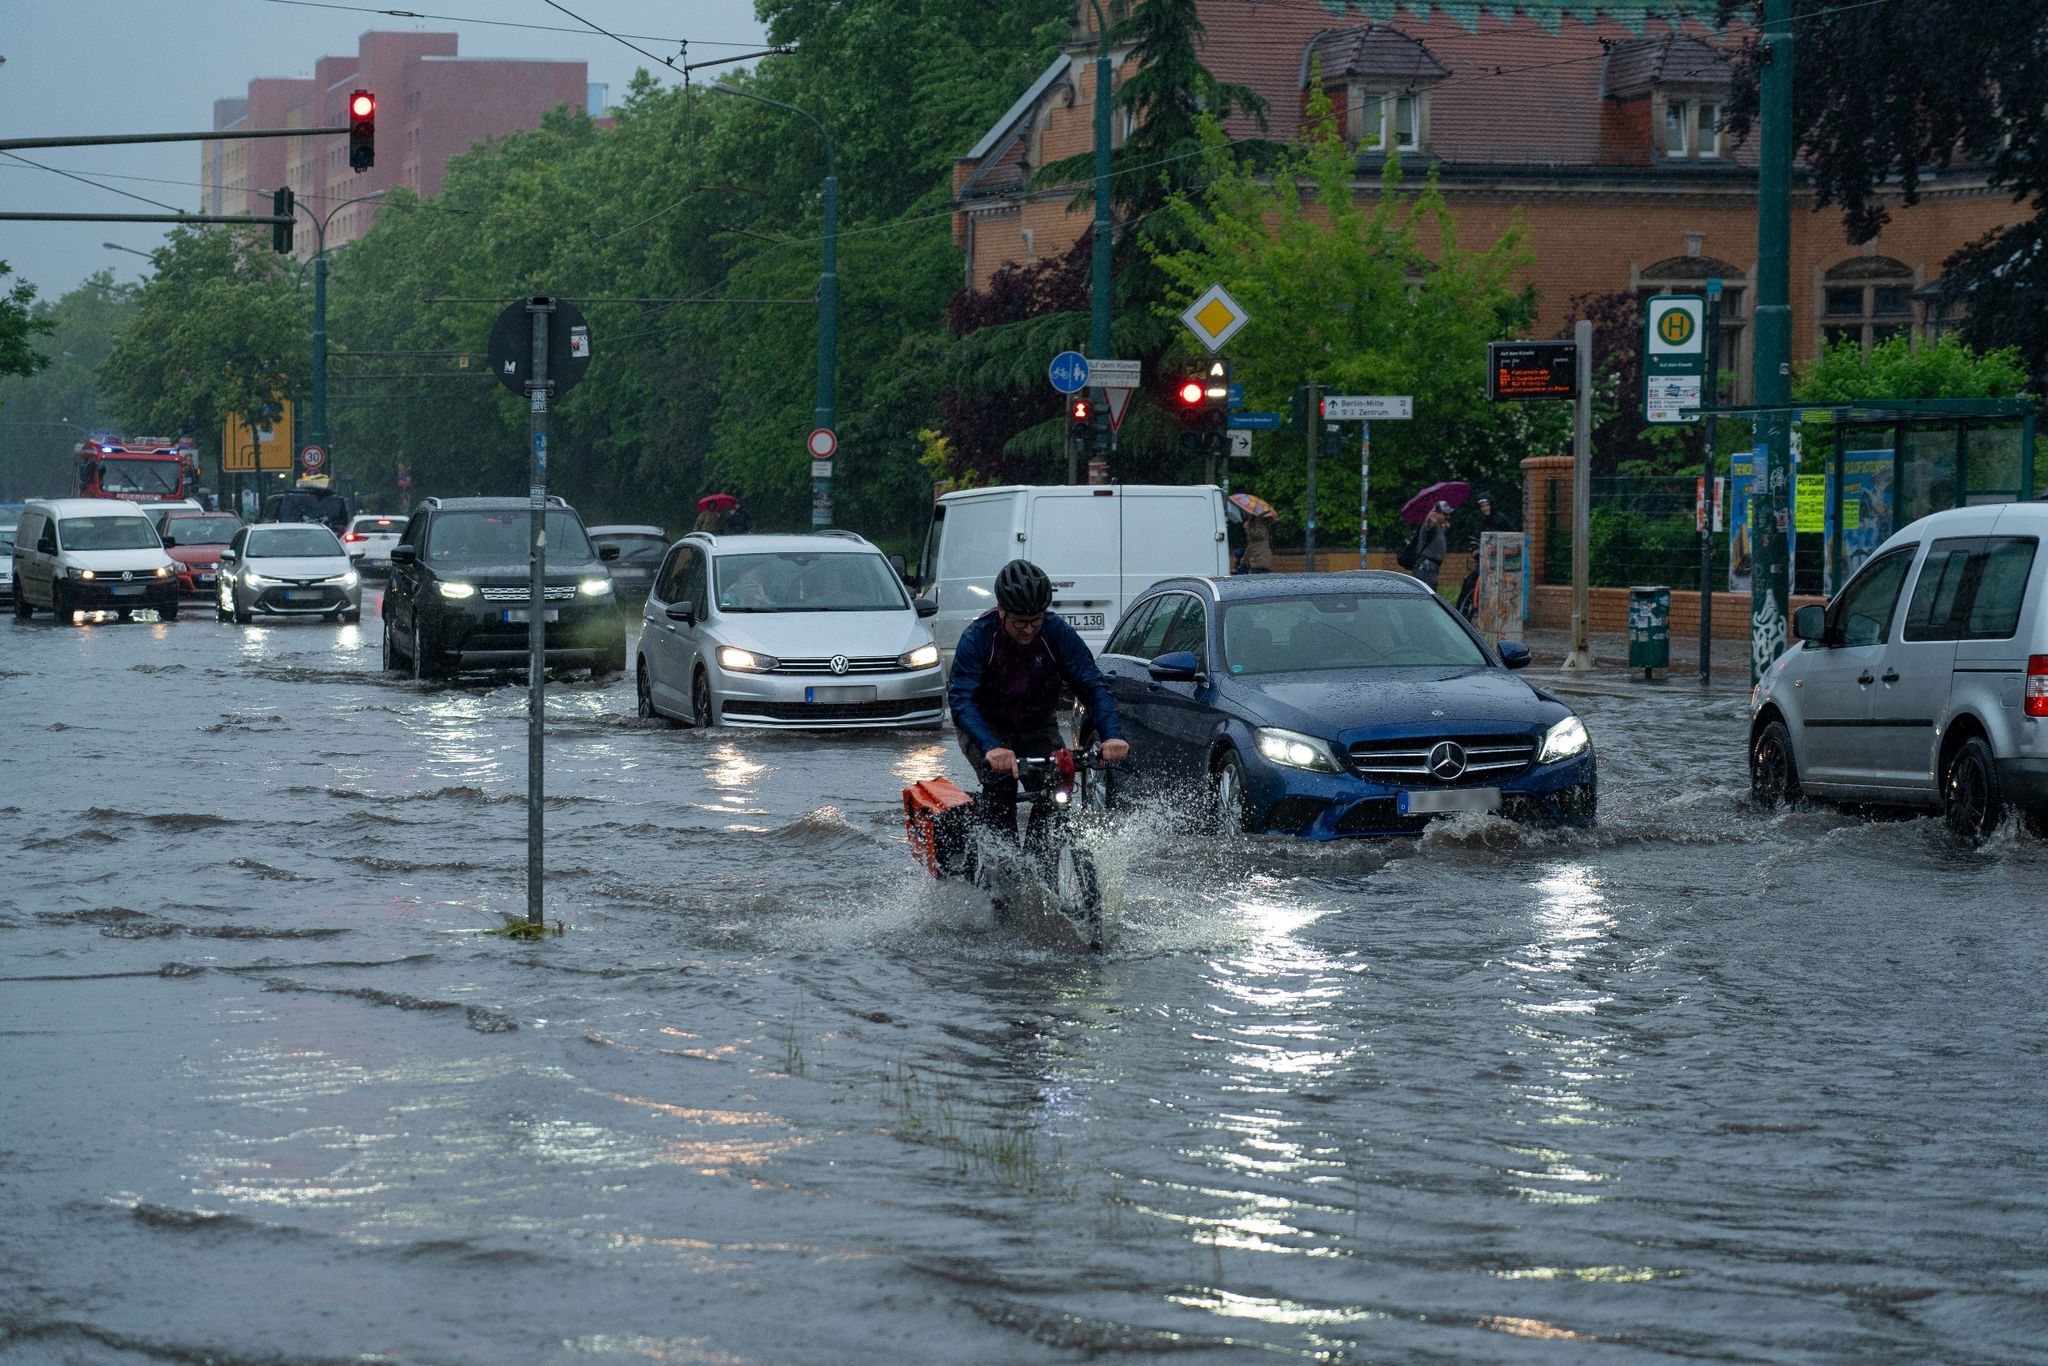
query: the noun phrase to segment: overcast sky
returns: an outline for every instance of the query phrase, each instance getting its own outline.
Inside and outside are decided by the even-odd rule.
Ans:
[[[211,127],[214,99],[241,95],[252,77],[309,77],[319,56],[355,53],[360,34],[373,29],[458,32],[462,56],[580,59],[616,101],[637,66],[654,65],[621,43],[578,27],[576,20],[542,0],[394,0],[385,5],[286,3],[281,0],[0,0],[0,138],[203,130]],[[632,41],[659,57],[674,57],[678,40],[689,39],[692,63],[756,49],[764,36],[750,0],[561,0],[568,10]],[[102,246],[109,241],[143,252],[159,242],[165,227],[146,224],[0,222],[0,259],[52,299],[104,266],[126,280],[148,271],[147,260]],[[200,143],[41,150],[17,154],[180,209],[199,208]],[[156,213],[164,209],[0,157],[0,211]],[[405,9],[434,19],[400,19],[377,13],[378,8]],[[711,80],[728,67],[694,73],[693,80]],[[504,27],[508,23],[533,24],[552,31]],[[662,69],[664,83],[681,80]]]

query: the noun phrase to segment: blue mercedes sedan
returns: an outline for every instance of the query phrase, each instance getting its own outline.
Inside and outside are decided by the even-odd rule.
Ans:
[[[1182,803],[1193,797],[1224,828],[1292,833],[1307,838],[1415,833],[1438,815],[1476,809],[1541,824],[1591,824],[1596,812],[1596,761],[1588,731],[1569,706],[1512,674],[1529,662],[1527,648],[1510,642],[1493,649],[1435,593],[1407,574],[1361,573],[1169,579],[1153,586],[1122,617],[1098,661],[1134,750],[1120,777],[1121,795]]]

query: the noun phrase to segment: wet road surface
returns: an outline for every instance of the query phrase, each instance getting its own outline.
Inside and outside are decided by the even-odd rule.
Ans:
[[[1101,960],[1046,949],[993,926],[986,903],[915,870],[901,842],[899,788],[961,767],[949,735],[699,734],[635,720],[631,679],[551,688],[548,908],[566,933],[529,945],[485,933],[524,910],[524,688],[420,685],[381,676],[373,595],[363,625],[0,625],[0,1361],[830,1362],[1309,1358],[1422,1362],[1712,1360],[1961,1362],[2048,1360],[2048,1144],[2042,1113],[2048,851],[2017,833],[1962,853],[1929,821],[1754,812],[1742,801],[1743,698],[1677,687],[1576,696],[1602,755],[1602,826],[1542,834],[1468,816],[1412,841],[1216,845],[1139,814],[1100,840],[1115,941]]]

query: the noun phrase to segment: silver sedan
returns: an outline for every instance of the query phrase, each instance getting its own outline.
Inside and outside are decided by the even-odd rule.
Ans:
[[[324,616],[335,621],[354,622],[360,620],[360,576],[331,530],[321,524],[270,524],[243,528],[220,556],[216,618],[247,624],[257,613],[290,616]]]

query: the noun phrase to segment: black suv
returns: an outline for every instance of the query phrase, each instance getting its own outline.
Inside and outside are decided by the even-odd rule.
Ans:
[[[530,507],[516,498],[428,498],[415,509],[392,556],[392,571],[383,600],[384,668],[423,678],[441,676],[462,668],[519,668],[528,660]],[[626,626],[604,561],[617,557],[616,547],[594,548],[577,513],[558,497],[549,497],[545,525],[545,658],[549,666],[588,667],[595,678],[624,670]]]

